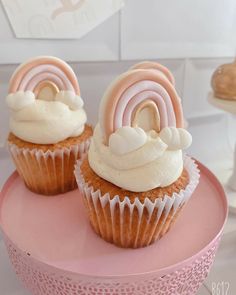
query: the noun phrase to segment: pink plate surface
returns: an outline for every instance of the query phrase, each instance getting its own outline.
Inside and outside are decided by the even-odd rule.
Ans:
[[[220,235],[227,213],[227,205],[223,190],[214,176],[203,166],[199,163],[201,174],[200,183],[189,202],[168,234],[150,247],[135,250],[119,248],[102,240],[91,229],[82,203],[82,199],[78,190],[53,197],[47,197],[35,194],[27,190],[19,176],[15,173],[11,176],[3,189],[1,203],[0,220],[3,231],[10,240],[24,252],[43,263],[60,269],[91,276],[123,276],[139,274],[165,269],[169,267],[173,270],[185,262],[195,258],[207,246]]]

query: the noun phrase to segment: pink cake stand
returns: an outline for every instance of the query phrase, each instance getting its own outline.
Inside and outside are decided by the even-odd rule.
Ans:
[[[189,202],[173,227],[162,239],[149,247],[135,250],[119,248],[102,240],[91,229],[85,213],[80,194],[78,190],[66,194],[53,197],[46,197],[29,192],[16,172],[9,179],[6,183],[1,194],[0,203],[0,221],[8,253],[16,273],[26,287],[35,295],[152,295],[157,294],[162,295],[194,295],[206,277],[213,262],[227,215],[227,203],[223,189],[215,177],[209,170],[199,163],[201,174],[200,184]]]

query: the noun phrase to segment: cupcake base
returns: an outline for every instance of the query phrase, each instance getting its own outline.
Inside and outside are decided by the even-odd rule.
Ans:
[[[103,209],[101,204],[98,200],[96,204],[94,204],[90,201],[85,200],[85,205],[90,215],[90,222],[93,229],[96,233],[106,241],[122,248],[139,248],[149,246],[167,233],[181,211],[183,206],[176,211],[173,210],[167,215],[164,210],[158,220],[158,209],[154,210],[151,217],[146,209],[144,211],[140,220],[138,207],[134,207],[132,212],[127,204],[124,208],[121,219],[121,211],[118,205],[116,207],[113,213],[113,217],[108,203]]]
[[[167,233],[196,187],[199,179],[199,172],[193,160],[186,157],[184,165],[184,170],[181,176],[175,183],[168,187],[161,189],[154,189],[147,193],[145,198],[143,193],[136,193],[125,191],[109,183],[114,189],[105,191],[108,188],[105,180],[92,177],[90,179],[91,173],[86,157],[81,165],[77,164],[75,172],[78,184],[84,197],[84,202],[89,216],[90,222],[95,232],[105,240],[118,246],[128,248],[138,248],[147,246],[159,239],[166,233]]]
[[[84,132],[79,137],[69,138],[63,141],[53,145],[40,145],[26,142],[22,140],[10,133],[8,139],[9,150],[19,174],[23,179],[27,187],[33,192],[44,195],[54,195],[64,193],[74,189],[77,187],[73,171],[74,171],[74,166],[77,160],[81,158],[83,154],[87,152],[90,142],[90,138],[92,134],[92,129],[90,126],[86,125]]]

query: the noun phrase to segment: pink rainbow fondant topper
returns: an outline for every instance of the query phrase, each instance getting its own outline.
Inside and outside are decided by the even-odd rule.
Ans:
[[[65,90],[69,90],[74,92],[75,94],[80,95],[80,91],[78,82],[74,72],[70,66],[66,63],[58,58],[52,57],[42,57],[44,56],[32,59],[18,67],[14,73],[10,81],[9,89],[9,93],[14,93],[18,91],[33,91],[36,96],[44,84],[50,84],[58,91]]]
[[[134,65],[131,69],[151,69],[156,70],[160,72],[174,85],[175,85],[175,80],[173,75],[169,70],[168,68],[156,62],[147,61],[143,61],[143,62],[138,63]]]
[[[181,101],[172,83],[157,71],[144,69],[134,69],[127,72],[118,77],[108,89],[103,98],[100,108],[100,125],[103,131],[105,138],[105,142],[108,143],[109,136],[118,129],[125,126],[134,127],[135,119],[137,114],[142,108],[149,107],[155,114],[154,119],[159,120],[159,122],[155,125],[159,125],[159,132],[162,128],[174,126],[172,127],[183,128],[184,126],[184,122]]]

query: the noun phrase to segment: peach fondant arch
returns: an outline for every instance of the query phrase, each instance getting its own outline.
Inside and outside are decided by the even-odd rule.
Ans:
[[[131,69],[150,69],[157,70],[163,73],[172,84],[175,85],[175,80],[173,75],[168,68],[156,62],[147,61],[143,61],[143,62],[138,63],[134,65]]]
[[[176,123],[175,125],[179,128],[184,126],[184,122],[182,108],[180,99],[173,85],[166,79],[156,72],[149,70],[138,69],[134,70],[131,70],[125,73],[118,78],[110,87],[103,98],[100,111],[100,124],[103,130],[106,144],[110,135],[116,130],[115,126],[116,116],[116,111],[118,103],[122,96],[127,90],[136,84],[143,81],[148,81],[153,82],[158,85],[165,90],[169,97],[174,111]],[[132,99],[133,95],[129,97]],[[138,91],[141,92],[142,88]],[[144,91],[148,89],[143,89]]]
[[[53,81],[58,87],[61,90],[63,84],[63,90],[72,90],[79,95],[80,93],[79,85],[75,74],[71,67],[66,63],[58,58],[50,57],[39,57],[30,60],[17,68],[10,81],[9,89],[9,93],[13,93],[19,91],[19,89],[24,91],[27,90],[28,85],[33,85],[37,88],[37,84],[47,80],[50,75]]]

